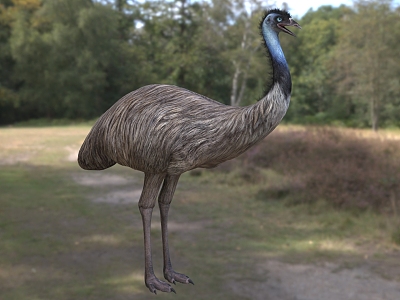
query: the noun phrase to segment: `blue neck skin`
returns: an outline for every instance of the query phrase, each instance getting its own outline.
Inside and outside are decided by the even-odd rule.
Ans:
[[[263,24],[262,29],[262,33],[268,50],[271,58],[273,70],[273,84],[277,84],[281,85],[282,89],[290,95],[291,89],[291,79],[288,65],[279,41],[278,33],[273,30],[269,25]]]

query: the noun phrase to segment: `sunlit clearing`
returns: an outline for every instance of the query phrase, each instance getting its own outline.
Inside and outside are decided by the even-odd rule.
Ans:
[[[292,243],[293,247],[293,248],[299,251],[320,250],[325,250],[337,252],[347,253],[352,252],[356,252],[355,246],[345,241],[325,240],[315,240],[309,239],[311,240],[304,240]]]
[[[318,244],[318,248],[322,250],[327,250],[341,252],[355,252],[356,250],[354,246],[354,245],[342,240],[341,241],[325,240],[324,241],[320,241]]]
[[[116,245],[120,243],[122,241],[113,235],[97,234],[89,236],[79,239],[76,243],[76,244],[85,243],[98,243],[110,245]]]
[[[142,273],[133,273],[131,274],[126,276],[116,277],[111,278],[104,281],[105,284],[110,285],[122,292],[129,293],[129,294],[138,293],[142,293],[147,292],[143,287],[143,281],[144,281]]]

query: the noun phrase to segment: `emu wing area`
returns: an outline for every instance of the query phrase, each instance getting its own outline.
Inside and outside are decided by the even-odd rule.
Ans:
[[[159,173],[180,174],[188,170],[198,167],[212,168],[222,162],[237,156],[249,147],[237,149],[240,127],[237,122],[238,116],[242,110],[236,107],[227,106],[206,97],[176,86],[160,85],[152,85],[143,87],[124,96],[99,118],[81,147],[78,158],[79,165],[85,169],[105,169],[116,163],[149,173]]]

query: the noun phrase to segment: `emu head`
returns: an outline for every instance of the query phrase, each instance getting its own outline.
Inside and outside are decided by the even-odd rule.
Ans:
[[[268,26],[272,28],[275,32],[279,34],[279,32],[284,32],[293,36],[295,36],[296,35],[289,30],[284,26],[294,26],[300,29],[301,29],[301,27],[297,22],[293,20],[291,16],[287,11],[276,9],[270,9],[272,10],[267,10],[261,21],[260,26],[260,27],[264,26]]]

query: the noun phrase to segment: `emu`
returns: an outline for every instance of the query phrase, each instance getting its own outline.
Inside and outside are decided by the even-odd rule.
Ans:
[[[288,66],[278,38],[279,32],[295,35],[284,26],[293,26],[301,28],[299,24],[293,20],[288,12],[277,9],[272,9],[265,12],[260,24],[260,29],[272,66],[272,83],[266,95],[253,105],[245,107],[236,107],[228,106],[188,90],[176,86],[155,84],[142,87],[124,96],[100,117],[89,133],[79,151],[78,162],[81,168],[88,170],[102,170],[110,167],[117,163],[144,172],[144,185],[138,205],[142,217],[144,236],[145,270],[145,284],[151,292],[156,294],[158,290],[164,292],[175,292],[171,285],[158,279],[154,273],[152,261],[150,233],[152,212],[158,197],[161,220],[164,265],[163,270],[165,279],[171,283],[194,283],[189,277],[173,270],[169,253],[167,224],[169,208],[180,176],[184,172],[197,168],[212,168],[225,161],[235,158],[268,135],[280,122],[288,109],[291,92],[291,79]]]

